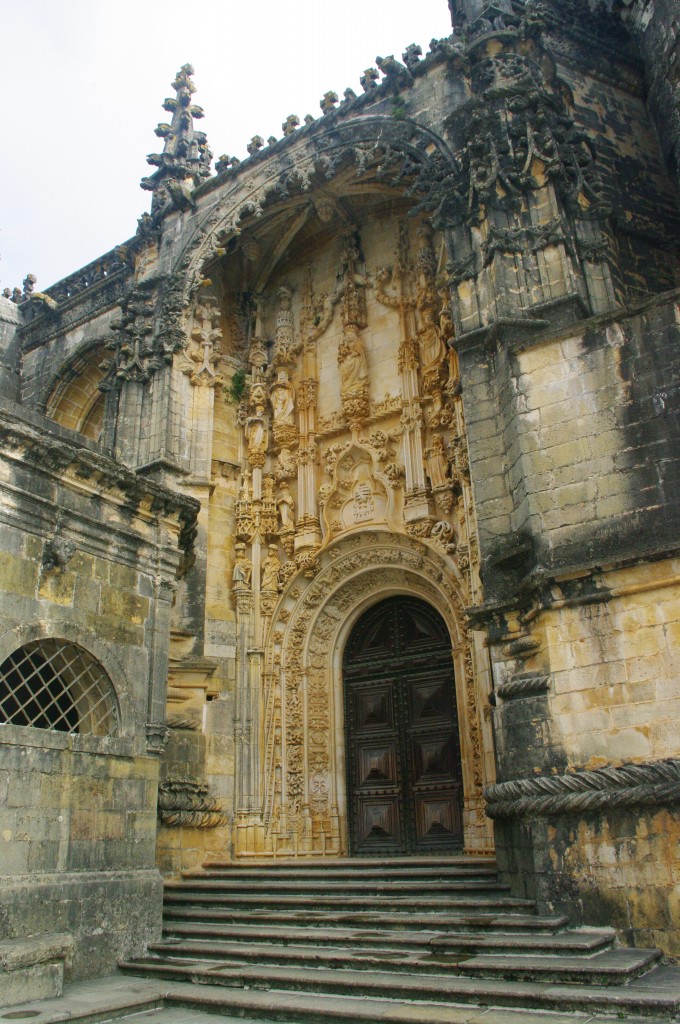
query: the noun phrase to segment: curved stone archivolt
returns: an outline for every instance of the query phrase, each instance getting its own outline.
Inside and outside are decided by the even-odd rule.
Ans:
[[[354,186],[361,186],[371,182],[389,191],[412,199],[414,210],[429,211],[435,218],[443,197],[440,186],[456,167],[454,154],[439,135],[409,119],[397,121],[385,115],[348,120],[310,138],[300,139],[298,145],[291,150],[287,169],[283,175],[277,162],[264,162],[255,174],[237,176],[228,188],[223,187],[217,203],[209,207],[175,261],[174,272],[178,284],[167,293],[164,313],[169,316],[175,303],[179,311],[188,308],[196,292],[209,276],[211,265],[223,255],[230,241],[294,195],[307,199],[310,212],[314,208],[313,197],[328,190],[328,182],[338,178],[343,168],[351,167]]]
[[[298,574],[285,589],[275,609],[264,645],[265,655],[260,752],[258,807],[237,817],[236,852],[272,854],[345,854],[348,849],[343,708],[342,655],[349,633],[360,615],[370,606],[390,595],[414,595],[431,604],[442,616],[450,634],[456,686],[463,773],[465,850],[479,852],[492,849],[492,834],[483,809],[482,788],[489,780],[486,770],[483,707],[487,703],[484,652],[465,623],[466,588],[462,577],[440,555],[408,537],[372,530],[343,537],[320,553],[318,572],[310,579]]]
[[[104,372],[101,365],[106,353],[103,344],[97,344],[77,353],[66,366],[61,368],[49,393],[45,405],[46,416],[60,425],[76,431],[94,441],[98,441],[101,434],[104,410],[104,396],[99,389],[99,383],[104,379]]]

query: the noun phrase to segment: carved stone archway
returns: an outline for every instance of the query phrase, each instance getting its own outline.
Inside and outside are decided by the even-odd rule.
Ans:
[[[484,773],[489,760],[483,720],[487,681],[484,650],[466,626],[464,611],[465,584],[457,569],[419,541],[386,531],[373,530],[348,534],[319,552],[317,567],[306,576],[299,574],[286,587],[273,613],[264,646],[263,681],[258,742],[260,754],[258,806],[237,816],[235,844],[237,855],[344,855],[348,851],[342,680],[342,656],[348,635],[360,615],[375,601],[391,595],[415,595],[430,603],[443,617],[451,638],[460,726],[464,797],[464,843],[467,852],[486,852],[492,849],[492,830],[484,813],[483,786],[491,780]]]

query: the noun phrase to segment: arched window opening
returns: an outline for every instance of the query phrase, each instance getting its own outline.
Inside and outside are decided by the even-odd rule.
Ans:
[[[118,707],[113,686],[103,666],[86,650],[78,645],[61,639],[52,638],[29,643],[14,651],[0,666],[0,724],[10,724],[64,732],[72,734],[112,735],[117,732],[119,723]]]
[[[46,415],[57,423],[82,434],[91,440],[98,441],[101,433],[105,400],[104,396],[99,390],[99,384],[104,377],[102,362],[106,354],[102,345],[97,345],[77,355],[67,366],[63,367],[45,405]]]

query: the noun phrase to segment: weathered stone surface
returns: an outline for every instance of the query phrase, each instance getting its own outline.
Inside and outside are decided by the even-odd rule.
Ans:
[[[677,950],[676,888],[675,795],[649,783],[600,789],[596,781],[678,759],[677,645],[680,639],[678,346],[677,29],[669,0],[624,3],[452,0],[453,35],[376,61],[341,101],[326,91],[319,119],[287,117],[281,140],[253,137],[246,158],[222,157],[213,176],[189,64],[177,73],[147,187],[154,196],[132,239],[51,288],[3,297],[0,311],[0,666],[25,644],[77,644],[102,667],[113,695],[109,735],[12,722],[31,697],[9,668],[0,775],[2,868],[23,894],[49,892],[20,918],[3,902],[8,934],[70,932],[76,937],[76,973],[104,971],[106,958],[140,946],[159,926],[153,850],[166,873],[196,867],[206,858],[339,857],[356,847],[347,776],[343,658],[354,624],[385,597],[418,598],[440,614],[451,644],[460,759],[460,833],[467,853],[491,853],[495,831],[507,879],[549,907],[571,902],[584,921],[613,921],[623,939]],[[375,828],[397,845],[436,842],[445,817],[428,779],[451,753],[450,733],[421,741],[412,716],[436,717],[428,697],[421,709],[393,704],[397,733],[415,744],[400,771],[377,741],[362,748]],[[64,668],[48,718],[84,699]],[[394,774],[394,807],[371,790],[379,764]],[[132,930],[121,900],[138,892],[143,912]],[[565,792],[577,777],[600,795]],[[417,634],[404,673],[419,670]]]

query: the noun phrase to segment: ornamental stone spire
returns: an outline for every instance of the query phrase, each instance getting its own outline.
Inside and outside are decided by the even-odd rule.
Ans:
[[[142,188],[153,192],[152,215],[155,219],[160,219],[173,208],[184,209],[193,205],[192,192],[205,178],[210,176],[210,163],[212,156],[205,133],[195,130],[194,119],[202,118],[204,113],[201,107],[191,102],[191,98],[196,89],[191,77],[194,72],[192,65],[186,64],[181,67],[172,84],[177,96],[164,99],[163,108],[172,114],[171,124],[159,123],[155,131],[156,135],[165,140],[163,152],[148,155],[147,162],[158,169],[140,182]]]

